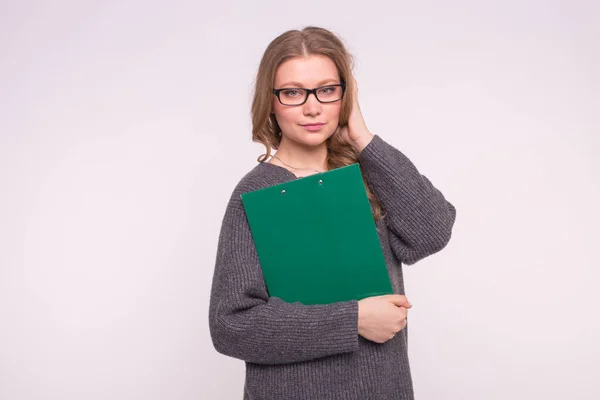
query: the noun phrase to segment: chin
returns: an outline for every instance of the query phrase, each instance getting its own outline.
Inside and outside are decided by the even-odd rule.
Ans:
[[[319,146],[326,142],[335,132],[309,132],[302,130],[304,131],[299,132],[295,135],[291,139],[300,144],[313,147],[315,146]]]
[[[327,138],[328,137],[321,134],[313,134],[305,135],[307,134],[294,138],[294,141],[298,143],[299,144],[310,147],[316,147],[321,145],[326,142]]]

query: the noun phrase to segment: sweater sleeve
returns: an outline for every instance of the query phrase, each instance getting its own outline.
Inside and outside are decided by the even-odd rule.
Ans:
[[[412,162],[400,151],[384,141],[380,136],[376,135],[362,151],[359,156],[360,165],[370,187],[383,208],[386,224],[390,233],[390,247],[401,262],[410,265],[444,248],[450,240],[456,216],[456,210],[432,184],[425,176],[421,175]]]
[[[269,297],[254,243],[243,206],[229,204],[224,216],[219,239],[209,307],[209,326],[214,347],[220,353],[249,362],[263,364],[281,364],[298,362],[357,350],[359,345],[358,332],[358,304],[356,300],[323,305],[304,305],[298,302],[288,303],[276,297]]]

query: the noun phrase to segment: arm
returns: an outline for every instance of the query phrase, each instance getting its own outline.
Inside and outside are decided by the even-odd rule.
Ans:
[[[390,245],[396,256],[405,264],[413,264],[425,257],[443,249],[450,239],[456,216],[456,210],[432,184],[425,176],[421,175],[413,164],[404,154],[375,135],[361,151],[359,157],[360,165],[370,187],[381,204],[384,211],[386,223],[390,231]]]
[[[413,264],[425,257],[441,250],[449,241],[456,214],[456,210],[432,184],[427,178],[419,173],[411,161],[399,151],[368,130],[358,102],[358,91],[356,81],[352,75],[349,80],[349,90],[353,95],[352,106],[347,125],[341,127],[337,133],[342,141],[352,146],[359,154],[359,163],[370,187],[382,206],[390,233],[390,245],[395,255],[405,264]]]
[[[325,305],[306,306],[299,303],[288,303],[276,297],[269,297],[243,205],[229,204],[223,220],[219,241],[211,292],[209,312],[209,324],[212,341],[217,351],[223,354],[250,362],[264,364],[280,364],[304,361],[340,353],[350,352],[358,349],[358,301],[341,302]]]

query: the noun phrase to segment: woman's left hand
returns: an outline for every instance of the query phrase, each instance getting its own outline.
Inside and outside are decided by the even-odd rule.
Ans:
[[[358,90],[357,83],[353,75],[349,78],[352,80],[354,91],[353,102],[347,126],[345,126],[338,128],[338,133],[343,141],[350,145],[360,153],[370,142],[373,138],[374,135],[369,131],[362,115],[358,101]]]

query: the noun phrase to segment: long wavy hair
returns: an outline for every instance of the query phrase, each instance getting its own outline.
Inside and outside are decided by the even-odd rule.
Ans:
[[[252,141],[264,144],[267,153],[259,156],[257,162],[264,162],[270,158],[272,149],[278,150],[281,140],[281,130],[273,112],[273,87],[276,70],[284,61],[296,57],[304,57],[312,55],[320,55],[329,57],[336,65],[340,79],[346,83],[346,90],[342,102],[339,117],[339,126],[347,126],[354,98],[354,84],[351,78],[353,63],[353,59],[340,39],[334,33],[322,28],[310,26],[300,30],[290,30],[275,38],[268,46],[263,55],[257,74],[251,111],[252,123]],[[336,131],[327,141],[327,166],[329,170],[353,164],[358,162],[358,153],[353,147],[342,141]],[[372,206],[375,221],[379,221],[384,216],[381,206],[364,178],[367,194]]]

